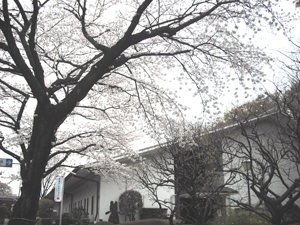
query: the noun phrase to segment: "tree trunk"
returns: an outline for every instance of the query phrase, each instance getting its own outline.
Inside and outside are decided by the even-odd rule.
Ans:
[[[34,225],[36,221],[36,214],[37,214],[41,188],[41,184],[47,163],[50,152],[52,147],[53,142],[55,142],[55,129],[56,129],[54,120],[40,112],[40,115],[37,109],[35,114],[37,115],[34,119],[33,128],[31,137],[30,142],[27,149],[23,149],[23,154],[24,158],[21,162],[21,176],[22,180],[21,195],[13,209],[12,217],[8,224],[11,225]],[[50,113],[47,113],[48,116]]]
[[[168,216],[169,224],[169,225],[173,225],[173,217],[174,215],[173,211],[169,217]]]
[[[284,213],[282,210],[281,212],[282,206],[275,203],[274,200],[270,199],[268,201],[264,201],[267,208],[271,215],[271,224],[274,225],[280,225],[282,222],[283,217]]]
[[[31,179],[32,181],[31,185],[27,184],[23,184],[22,190],[22,194],[17,202],[14,207],[13,212],[11,219],[8,224],[11,225],[34,225],[36,222],[36,216],[38,208],[39,197],[40,183],[37,179]]]
[[[282,219],[281,218],[277,218],[276,216],[276,218],[272,217],[271,222],[272,225],[281,225],[281,221]]]
[[[271,214],[271,224],[274,225],[280,225],[282,224],[283,214],[284,213],[280,212],[280,210],[275,211],[277,212],[276,214],[272,213],[274,214]]]

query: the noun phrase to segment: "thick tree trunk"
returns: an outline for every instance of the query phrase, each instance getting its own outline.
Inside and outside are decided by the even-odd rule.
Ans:
[[[13,210],[12,217],[8,224],[11,225],[34,225],[36,221],[36,215],[38,210],[38,206],[41,188],[41,182],[44,174],[48,159],[52,146],[52,144],[55,140],[55,125],[54,120],[46,116],[42,113],[38,114],[38,109],[36,116],[34,120],[32,136],[31,135],[30,143],[27,149],[23,151],[24,158],[21,163],[21,176],[22,180],[21,195],[19,199],[15,205]]]
[[[272,201],[268,201],[268,202],[265,201],[266,206],[271,215],[271,224],[274,225],[281,225],[284,213],[285,212],[280,209],[282,209],[281,205],[276,204]]]
[[[272,217],[271,222],[272,225],[281,225],[282,221],[282,218],[280,217]]]
[[[8,224],[11,225],[32,225],[36,224],[36,215],[38,208],[40,186],[40,184],[39,180],[35,178],[36,179],[30,179],[32,180],[31,184],[27,183],[28,184],[23,184],[22,191],[22,193],[18,201],[15,205],[13,211],[12,217]]]

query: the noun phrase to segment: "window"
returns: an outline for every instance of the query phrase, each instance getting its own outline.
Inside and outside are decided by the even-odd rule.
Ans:
[[[92,196],[91,203],[91,215],[93,215],[94,207],[94,196]]]
[[[87,198],[87,205],[86,212],[89,213],[89,198]]]

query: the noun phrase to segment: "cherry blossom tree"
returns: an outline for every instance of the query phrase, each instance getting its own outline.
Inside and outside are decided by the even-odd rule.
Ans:
[[[299,205],[300,201],[300,171],[299,173],[300,151],[300,118],[299,109],[300,105],[299,52],[299,45],[293,54],[288,55],[291,61],[285,64],[283,68],[288,78],[288,82],[277,84],[275,93],[266,93],[264,98],[260,100],[260,104],[250,104],[247,113],[241,115],[239,110],[231,110],[231,120],[236,122],[236,125],[231,127],[228,131],[227,140],[224,144],[224,154],[227,158],[232,159],[232,163],[228,171],[235,174],[237,178],[243,178],[247,183],[248,189],[247,194],[248,199],[238,198],[231,198],[235,205],[257,214],[272,224],[277,225],[295,224],[300,222],[300,209]],[[252,110],[254,105],[257,110]],[[245,161],[247,166],[243,168]]]
[[[167,81],[176,81],[180,84],[193,84],[196,88],[196,94],[200,95],[208,91],[208,84],[218,84],[218,90],[222,90],[232,78],[242,81],[248,78],[257,84],[262,78],[261,63],[269,60],[263,53],[248,42],[238,26],[247,27],[250,35],[258,32],[260,23],[264,20],[277,29],[282,25],[278,22],[283,15],[275,13],[272,7],[277,5],[272,1],[238,0],[225,0],[187,1],[171,0],[166,2],[150,0],[136,1],[41,0],[25,1],[16,0],[12,1],[3,0],[1,4],[0,21],[0,93],[1,97],[0,120],[1,129],[0,142],[1,150],[20,163],[20,173],[22,181],[21,195],[15,206],[10,224],[34,224],[38,207],[42,179],[61,166],[75,166],[74,156],[82,157],[80,164],[87,164],[91,159],[106,167],[100,167],[99,172],[109,173],[108,168],[118,170],[120,164],[112,164],[111,155],[129,153],[128,143],[135,139],[134,132],[139,128],[156,130],[171,116],[179,116],[183,107],[176,102],[176,93],[172,93],[163,86]],[[53,166],[47,163],[56,156],[60,158]],[[205,97],[203,104],[207,104]]]
[[[58,168],[42,179],[41,185],[41,189],[40,198],[44,198],[50,192],[54,185],[56,181],[57,176],[59,176],[65,174],[65,170],[67,170],[63,167],[58,167]],[[53,158],[49,161],[48,162],[46,169],[46,170],[51,167],[55,164],[60,160],[58,157],[54,157],[56,158]]]

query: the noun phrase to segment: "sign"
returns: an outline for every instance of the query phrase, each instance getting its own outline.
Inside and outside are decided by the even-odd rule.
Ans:
[[[56,181],[54,195],[54,201],[57,202],[62,202],[63,198],[64,188],[64,177],[62,176],[57,176]]]
[[[0,158],[0,167],[12,167],[12,163],[13,165],[12,160],[13,159],[6,159]]]

